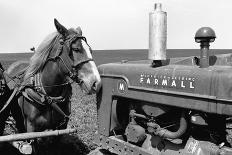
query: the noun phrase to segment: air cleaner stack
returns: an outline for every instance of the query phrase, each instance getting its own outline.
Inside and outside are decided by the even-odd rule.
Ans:
[[[167,13],[163,11],[162,10],[162,4],[160,3],[156,3],[154,6],[154,11],[150,12],[149,15],[149,46],[148,59],[153,60],[152,62],[152,66],[158,66],[162,65],[162,60],[166,60],[166,53],[167,27]]]

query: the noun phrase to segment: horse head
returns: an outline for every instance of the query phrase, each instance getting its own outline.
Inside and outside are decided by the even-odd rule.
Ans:
[[[60,48],[56,54],[60,59],[63,64],[63,67],[61,67],[66,74],[73,80],[78,83],[81,87],[87,94],[95,93],[98,91],[101,82],[99,73],[96,66],[95,62],[93,61],[92,52],[91,48],[87,42],[86,38],[82,35],[82,31],[80,27],[79,27],[75,29],[71,28],[72,29],[67,29],[62,25],[55,19],[54,18],[54,23],[57,30],[60,35],[59,41],[60,47]]]

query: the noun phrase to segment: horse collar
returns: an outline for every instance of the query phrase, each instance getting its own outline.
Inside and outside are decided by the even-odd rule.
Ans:
[[[45,88],[46,87],[51,87],[62,86],[70,84],[70,82],[69,82],[62,84],[58,85],[44,86],[42,83],[41,76],[41,72],[38,73],[32,77],[31,77],[30,81],[32,82],[30,82],[33,86],[35,91],[41,96],[47,96],[45,97],[53,100],[55,100],[64,101],[66,97],[65,97],[68,90],[66,89],[68,88],[63,89],[63,91],[61,95],[62,96],[55,97],[49,96],[46,91]]]
[[[56,97],[52,97],[48,95],[47,94],[42,84],[41,79],[41,74],[39,73],[30,78],[30,84],[34,86],[33,88],[27,87],[29,88],[25,88],[25,89],[22,93],[24,97],[28,98],[29,100],[34,101],[39,105],[41,106],[45,106],[49,105],[50,106],[56,111],[65,117],[63,118],[66,119],[67,119],[68,115],[65,114],[57,105],[57,103],[64,102],[66,101],[67,93],[69,91],[68,88],[63,89],[63,92],[61,96]]]

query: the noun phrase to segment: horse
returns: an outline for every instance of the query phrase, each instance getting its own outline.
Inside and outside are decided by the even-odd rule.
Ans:
[[[71,85],[73,82],[78,84],[85,94],[92,94],[97,92],[101,85],[101,81],[100,76],[92,55],[92,50],[88,43],[86,38],[82,35],[82,31],[80,27],[67,29],[54,18],[54,24],[57,31],[48,35],[40,44],[31,57],[27,68],[24,73],[23,79],[18,89],[17,98],[17,103],[13,103],[19,105],[21,113],[18,113],[21,123],[24,127],[18,130],[28,132],[35,132],[48,130],[63,129],[67,128],[67,124],[71,113],[71,107],[70,98],[72,94],[72,89]],[[12,69],[7,71],[8,74],[12,74]]]

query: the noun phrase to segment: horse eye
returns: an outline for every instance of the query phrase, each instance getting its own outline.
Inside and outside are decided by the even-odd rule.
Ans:
[[[81,52],[82,51],[78,48],[72,48],[73,51],[77,52]]]
[[[77,40],[73,42],[72,41],[71,48],[72,50],[76,51],[80,51],[81,47],[80,48],[80,44]]]
[[[84,37],[83,36],[83,40],[87,43],[87,39]]]

